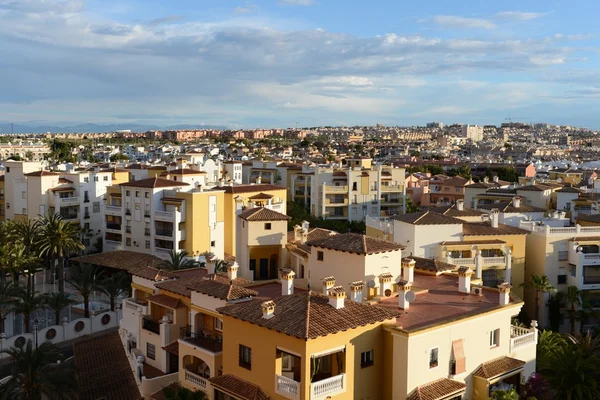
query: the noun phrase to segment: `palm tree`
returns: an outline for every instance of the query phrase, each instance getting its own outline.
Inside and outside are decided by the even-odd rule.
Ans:
[[[100,289],[110,300],[110,305],[111,311],[115,311],[115,304],[116,300],[122,293],[128,289],[129,285],[129,275],[123,272],[119,272],[103,279],[100,283]]]
[[[33,313],[43,307],[43,296],[39,296],[39,292],[35,291],[29,291],[26,287],[20,286],[16,289],[17,299],[15,303],[14,308],[15,313],[23,314],[24,320],[25,330],[28,334],[30,331],[30,318]]]
[[[224,260],[220,260],[215,263],[215,273],[222,272],[227,272],[227,267],[228,263]]]
[[[43,295],[44,299],[43,300],[45,308],[52,310],[55,314],[55,324],[60,324],[60,314],[63,310],[71,305],[76,303],[75,299],[70,298],[70,294],[63,292],[53,292]]]
[[[84,305],[84,316],[88,319],[90,315],[89,308],[89,298],[94,291],[100,290],[100,282],[102,278],[102,272],[96,268],[88,264],[83,264],[79,263],[70,269],[70,277],[67,281],[82,297]]]
[[[12,309],[16,301],[15,294],[16,291],[12,283],[8,281],[3,273],[0,273],[0,333],[4,333],[4,321],[7,315]]]
[[[58,399],[77,399],[76,382],[73,378],[74,374],[71,364],[58,362],[63,360],[63,356],[55,345],[45,342],[35,348],[29,339],[24,346],[18,348],[12,347],[1,352],[7,354],[13,361],[11,374],[8,379],[0,388],[0,395],[3,399],[26,400]]]
[[[559,399],[583,400],[587,399],[600,398],[600,392],[598,389],[598,383],[596,379],[599,373],[598,364],[600,360],[596,355],[587,353],[571,345],[567,345],[559,348],[550,355],[550,363],[543,372],[541,372],[554,394],[553,398]]]
[[[581,291],[580,295],[581,303],[581,307],[579,311],[577,316],[580,321],[580,327],[579,332],[582,337],[585,333],[585,327],[591,318],[596,319],[600,317],[600,312],[594,308],[589,298],[590,291]]]
[[[206,400],[206,394],[201,391],[192,391],[188,389],[178,385],[174,387],[170,385],[161,390],[165,400]]]
[[[40,247],[40,253],[49,257],[52,261],[52,265],[54,265],[54,260],[58,260],[58,269],[57,273],[59,281],[59,291],[64,293],[64,264],[65,258],[69,255],[85,248],[79,239],[79,234],[80,230],[78,226],[65,221],[62,218],[59,214],[49,215],[42,218],[43,234]]]
[[[187,253],[184,249],[177,252],[170,250],[169,255],[170,259],[161,263],[161,267],[168,270],[176,270],[192,268],[197,264],[193,259],[187,258]]]
[[[567,291],[564,296],[565,300],[567,301],[570,306],[569,310],[570,332],[573,335],[575,332],[575,325],[577,317],[578,317],[577,312],[581,303],[581,291],[575,286],[568,286]]]
[[[27,221],[9,221],[4,223],[2,227],[2,232],[6,240],[11,246],[17,243],[21,244],[24,248],[23,253],[26,254],[30,262],[23,262],[24,267],[27,267],[28,283],[27,281],[28,290],[31,290],[33,283],[33,275],[41,260],[37,257],[39,253],[39,245],[41,237],[41,228],[39,220],[28,219]]]
[[[539,313],[540,293],[551,293],[557,291],[551,284],[548,279],[545,275],[541,276],[535,275],[531,275],[529,283],[521,284],[527,289],[531,289],[535,290],[536,295],[535,302],[535,319],[539,321]]]

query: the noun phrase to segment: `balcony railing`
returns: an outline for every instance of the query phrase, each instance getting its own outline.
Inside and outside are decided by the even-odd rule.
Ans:
[[[156,229],[155,234],[159,236],[172,237],[173,235],[173,230]]]
[[[150,228],[145,228],[144,233],[145,236],[149,236],[151,235],[151,231]]]
[[[222,342],[219,340],[205,336],[203,333],[195,333],[191,331],[191,327],[187,326],[181,328],[180,333],[180,338],[185,342],[191,345],[196,346],[213,353],[217,353],[222,352]]]
[[[106,212],[115,213],[119,213],[121,212],[121,208],[122,207],[118,206],[107,205],[105,210]]]
[[[116,230],[121,230],[121,224],[113,223],[107,223],[106,226],[107,229]]]
[[[155,321],[152,320],[147,317],[143,317],[142,322],[143,320],[142,327],[143,329],[157,334],[160,334],[160,326],[159,322]]]
[[[64,205],[75,205],[79,204],[79,198],[77,197],[62,197],[64,198],[60,198],[60,202],[61,206]]]
[[[458,266],[467,266],[474,265],[475,263],[475,259],[473,258],[450,258],[449,263]]]
[[[483,257],[483,264],[486,265],[493,264],[497,264],[504,265],[505,263],[505,258],[502,256],[498,256],[494,257]]]
[[[593,285],[600,284],[600,276],[585,276],[585,272],[584,270],[583,283],[585,285]]]
[[[145,313],[147,309],[147,302],[143,302],[143,303],[133,298],[127,298],[129,299],[125,299],[125,305],[126,309],[129,309],[134,311],[138,311],[141,306],[142,309],[142,313]]]
[[[64,220],[75,220],[79,218],[78,214],[76,213],[60,213],[61,218]]]
[[[185,380],[190,383],[196,386],[201,390],[205,392],[207,391],[208,385],[208,380],[186,369],[185,370]]]
[[[155,218],[158,218],[172,220],[173,218],[173,214],[172,212],[160,211],[154,211]]]
[[[511,352],[529,345],[535,345],[537,342],[537,333],[535,329],[531,329],[523,327],[515,326],[511,326],[511,335],[510,344]]]
[[[339,393],[347,391],[346,390],[345,374],[341,374],[311,384],[311,389],[310,387],[311,395],[311,400],[324,399],[328,396],[332,396]]]
[[[568,259],[568,251],[558,251],[558,261],[567,261]]]
[[[300,383],[292,379],[279,375],[275,375],[275,392],[280,395],[293,400],[299,399],[300,393]]]

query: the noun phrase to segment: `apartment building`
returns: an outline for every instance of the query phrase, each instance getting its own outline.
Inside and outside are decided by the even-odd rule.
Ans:
[[[429,182],[429,190],[422,195],[420,204],[426,206],[445,206],[454,204],[459,200],[463,200],[465,196],[465,186],[473,183],[472,180],[463,178],[459,176],[454,177],[450,177],[443,175],[438,175],[431,178]]]
[[[242,166],[242,161],[235,161],[226,161],[223,163],[224,171],[223,178],[226,182],[230,181],[237,185],[242,184],[243,182],[242,177],[243,173]]]
[[[311,186],[311,200],[310,209],[312,214],[317,217],[327,219],[341,219],[353,221],[364,221],[367,216],[374,217],[403,214],[405,203],[405,169],[386,166],[372,165],[372,158],[356,158],[347,160],[348,168],[338,169],[331,167],[316,167],[314,173]]]
[[[127,250],[155,255],[162,258],[168,258],[171,251],[185,250],[189,256],[197,257],[206,252],[212,253],[220,259],[224,259],[225,243],[224,235],[225,227],[224,191],[220,190],[204,190],[201,186],[197,188],[186,182],[154,177],[120,184],[109,189],[105,215],[106,231],[104,246],[104,251]]]
[[[12,156],[17,156],[22,159],[41,162],[51,151],[49,146],[40,142],[34,143],[35,142],[10,143],[0,143],[0,159],[5,160],[9,159]]]
[[[466,138],[471,140],[473,142],[479,142],[483,140],[484,138],[484,130],[482,126],[472,125],[463,125],[462,128],[462,136]]]

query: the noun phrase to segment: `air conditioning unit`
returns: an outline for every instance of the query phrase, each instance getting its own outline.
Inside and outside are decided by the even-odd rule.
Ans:
[[[471,289],[471,294],[474,295],[479,296],[483,296],[483,291],[482,287],[478,286],[472,286]]]

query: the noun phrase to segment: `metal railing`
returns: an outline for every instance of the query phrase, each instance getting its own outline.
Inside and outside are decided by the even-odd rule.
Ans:
[[[173,230],[170,230],[156,229],[155,234],[159,236],[172,237],[173,235]]]
[[[121,211],[121,207],[119,206],[111,206],[107,205],[105,211],[107,212],[111,212],[116,213],[114,212],[120,213]]]
[[[192,332],[190,326],[185,326],[180,329],[180,338],[185,342],[209,351],[213,353],[217,353],[222,352],[222,341],[212,338],[208,337],[201,332],[197,333]]]
[[[160,334],[160,323],[151,319],[148,317],[143,317],[142,320],[142,328],[145,330],[158,334]]]
[[[173,218],[173,214],[172,212],[160,211],[154,211],[155,218]]]
[[[107,229],[116,230],[121,230],[121,224],[113,223],[107,223],[106,226]]]

